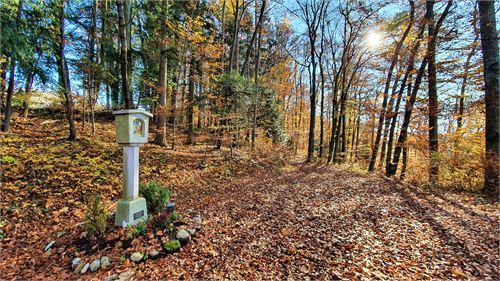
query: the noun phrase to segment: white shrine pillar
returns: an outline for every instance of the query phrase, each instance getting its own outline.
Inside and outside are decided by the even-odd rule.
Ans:
[[[123,192],[122,199],[132,199],[138,197],[139,183],[139,145],[124,145],[123,148]]]
[[[122,198],[117,204],[115,219],[115,224],[121,226],[134,225],[147,218],[147,213],[146,200],[139,196],[139,147],[148,142],[148,127],[149,119],[153,114],[139,109],[131,109],[129,110],[122,110],[113,112],[116,120],[116,140],[123,148],[123,189]]]

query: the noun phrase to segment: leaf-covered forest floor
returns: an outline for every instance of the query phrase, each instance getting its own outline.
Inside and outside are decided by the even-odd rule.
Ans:
[[[176,151],[149,144],[141,148],[141,181],[159,181],[174,190],[172,199],[180,212],[191,210],[200,211],[204,221],[202,230],[191,243],[178,253],[137,264],[117,260],[129,250],[110,244],[103,248],[89,249],[83,254],[92,257],[107,254],[113,263],[112,269],[83,274],[73,274],[70,264],[75,254],[83,253],[75,242],[84,231],[78,224],[83,221],[86,200],[93,194],[100,193],[111,212],[121,194],[121,149],[114,141],[114,128],[111,122],[98,122],[98,136],[81,135],[76,142],[65,141],[66,127],[61,122],[44,118],[34,118],[15,122],[12,133],[1,136],[2,169],[1,212],[1,227],[4,236],[1,241],[0,279],[101,279],[129,270],[134,272],[133,279],[307,279],[437,279],[499,279],[499,205],[490,203],[478,194],[422,189],[372,175],[356,173],[318,164],[295,163],[281,167],[279,155],[270,149],[253,155],[240,151],[231,156],[227,150],[217,151],[207,145],[179,146]],[[52,240],[57,242],[50,254],[44,253],[45,245]]]

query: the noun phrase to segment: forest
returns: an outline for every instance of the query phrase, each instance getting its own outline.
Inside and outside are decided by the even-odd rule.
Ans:
[[[95,280],[158,279],[374,279],[499,279],[499,224],[500,148],[498,3],[494,1],[348,0],[6,0],[0,2],[1,216],[0,221],[1,279],[91,279]],[[142,112],[152,113],[140,151],[140,167],[125,171],[129,155],[119,137],[118,114]],[[147,221],[119,226],[117,200],[126,198],[127,174],[140,173],[138,192],[147,202]]]

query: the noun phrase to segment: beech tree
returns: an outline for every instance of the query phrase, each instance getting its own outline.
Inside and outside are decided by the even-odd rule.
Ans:
[[[486,158],[484,187],[484,191],[498,194],[499,190],[499,170],[500,166],[499,151],[499,133],[500,129],[499,116],[499,100],[500,96],[499,77],[499,49],[498,44],[499,42],[496,27],[496,21],[494,1],[477,1],[479,6],[479,14],[481,41],[481,47],[483,55],[486,115],[485,133],[486,143]]]

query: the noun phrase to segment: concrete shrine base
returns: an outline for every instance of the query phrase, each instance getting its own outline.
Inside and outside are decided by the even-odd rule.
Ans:
[[[115,220],[115,225],[121,226],[128,225],[135,225],[143,220],[147,219],[147,207],[145,198],[137,197],[133,199],[123,199],[118,202],[116,211]]]

